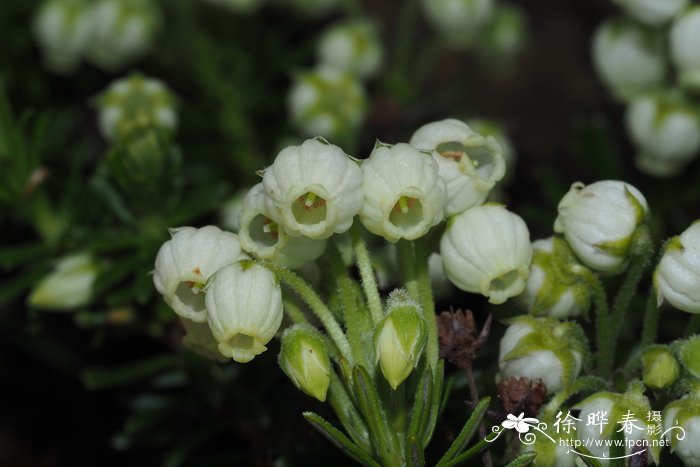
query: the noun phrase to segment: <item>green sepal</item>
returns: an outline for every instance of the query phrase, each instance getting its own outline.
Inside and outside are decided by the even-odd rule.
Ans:
[[[458,435],[438,463],[439,464],[450,461],[459,455],[466,447],[476,433],[490,403],[490,397],[486,397],[481,399]]]
[[[329,441],[337,447],[346,455],[361,464],[366,466],[379,467],[381,466],[368,454],[361,449],[339,430],[332,425],[320,416],[312,412],[303,412],[303,417],[320,433]]]

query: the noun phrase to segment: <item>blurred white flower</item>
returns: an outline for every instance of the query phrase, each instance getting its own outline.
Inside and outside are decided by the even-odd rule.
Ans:
[[[88,304],[92,296],[93,285],[98,274],[99,270],[97,262],[90,254],[81,253],[68,256],[61,259],[50,273],[42,279],[33,289],[28,298],[28,303],[31,307],[56,310],[72,310]]]
[[[370,77],[377,73],[381,65],[383,56],[383,49],[375,26],[367,20],[352,20],[333,25],[323,33],[319,42],[317,52],[318,61],[322,66],[326,66],[364,78]]]
[[[33,27],[34,33],[41,48],[44,61],[51,70],[60,73],[70,73],[75,69],[81,60],[90,40],[89,2],[83,0],[49,0],[42,3],[36,11]]]
[[[700,91],[700,6],[695,5],[677,17],[672,25],[670,33],[670,46],[672,59],[679,71],[681,85],[685,86],[694,91]]]
[[[652,26],[659,26],[669,21],[677,14],[684,9],[689,0],[613,0],[623,8],[629,15],[646,24]]]
[[[494,0],[422,0],[421,4],[428,20],[446,40],[450,45],[460,48],[470,46],[492,19],[494,8]]]
[[[654,273],[654,284],[659,305],[665,300],[676,308],[691,313],[700,313],[700,221],[696,221],[680,235],[669,240],[664,249],[663,255]]]

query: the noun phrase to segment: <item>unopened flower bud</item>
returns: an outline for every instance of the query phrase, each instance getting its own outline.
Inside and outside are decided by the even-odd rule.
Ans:
[[[71,310],[88,304],[92,296],[92,288],[99,271],[98,264],[92,256],[86,253],[81,253],[68,256],[63,258],[58,262],[53,270],[38,283],[29,296],[28,301],[29,306],[37,308],[59,310]]]
[[[576,255],[587,266],[601,272],[619,272],[625,265],[636,229],[647,217],[648,207],[644,196],[632,185],[618,181],[606,180],[587,185],[578,182],[573,184],[570,190],[560,201],[554,227],[555,233],[562,233]]]
[[[394,292],[387,306],[387,313],[375,330],[374,338],[375,356],[380,365],[382,373],[393,389],[397,388],[410,374],[417,365],[427,341],[427,326],[418,305],[411,301],[404,290],[399,290]]]
[[[420,149],[431,151],[433,158],[438,164],[440,177],[445,180],[447,191],[447,201],[444,212],[447,217],[458,214],[469,208],[482,204],[495,184],[505,175],[505,162],[502,155],[503,149],[493,137],[485,137],[476,133],[463,122],[453,119],[448,119],[427,124],[418,129],[411,138],[410,144]]]
[[[662,84],[666,76],[665,45],[664,38],[661,32],[648,28],[626,18],[619,18],[603,22],[596,31],[593,40],[593,63],[600,78],[614,95],[620,99],[625,100],[635,96],[641,92],[650,90]]]
[[[667,405],[663,412],[664,431],[666,434],[666,439],[670,444],[672,453],[679,457],[683,462],[685,466],[694,467],[700,466],[700,398],[696,393],[691,393],[678,400],[674,401]]]
[[[638,150],[636,165],[643,172],[660,177],[674,176],[681,172],[700,152],[700,112],[679,93],[672,91],[641,96],[632,101],[628,107],[625,115],[627,131]]]
[[[206,322],[199,323],[185,318],[180,318],[180,321],[186,333],[181,340],[184,347],[201,356],[207,359],[222,362],[228,360],[218,351],[218,343],[214,337],[208,323]]]
[[[170,132],[174,131],[177,126],[178,117],[175,108],[175,99],[171,92],[160,80],[146,77],[138,73],[133,73],[126,77],[115,81],[98,97],[99,119],[99,127],[104,138],[110,141],[124,139],[136,128],[141,128],[151,126]]]
[[[630,457],[634,446],[643,443],[650,453],[651,461],[658,465],[660,453],[660,445],[661,423],[653,420],[650,416],[652,409],[648,399],[643,393],[644,387],[639,383],[631,385],[627,392],[621,394],[604,391],[596,393],[575,405],[572,409],[580,409],[576,426],[576,432],[578,439],[584,442],[588,439],[588,448],[595,458],[599,460],[610,457],[610,444],[599,440],[611,440],[619,432],[623,433],[625,445],[625,455]]]
[[[650,26],[658,26],[669,21],[687,5],[688,0],[613,0],[617,3],[632,17]]]
[[[155,261],[154,282],[156,288],[163,296],[166,303],[180,316],[198,322],[204,322],[207,317],[204,288],[210,276],[226,265],[233,262],[248,257],[242,252],[237,235],[222,231],[217,226],[207,226],[202,228],[182,227],[170,230],[172,238],[161,246]]]
[[[524,377],[534,380],[541,379],[545,385],[549,395],[572,384],[581,371],[583,360],[587,353],[587,342],[582,330],[575,322],[561,322],[552,318],[536,318],[529,316],[521,316],[512,320],[500,343],[499,364],[502,378]]]
[[[285,331],[282,337],[281,348],[278,361],[281,368],[294,384],[298,388],[310,396],[322,402],[325,401],[331,378],[331,365],[328,353],[323,339],[314,327],[302,325],[297,325]]]
[[[463,48],[470,46],[489,23],[493,15],[494,5],[493,0],[422,0],[421,4],[428,20],[446,40],[452,47]]]
[[[258,258],[267,259],[289,268],[296,269],[308,262],[316,259],[325,251],[327,239],[314,239],[303,236],[291,237],[278,223],[274,221],[270,212],[270,202],[261,182],[249,190],[245,197],[240,215],[239,241],[243,249],[250,254]]]
[[[555,236],[547,239],[533,242],[533,256],[530,268],[530,274],[523,294],[519,296],[519,300],[533,316],[548,316],[561,319],[578,316],[587,312],[590,306],[590,292],[589,287],[582,279],[578,273],[585,267],[580,264],[564,239],[559,236]]]
[[[700,335],[697,334],[683,341],[675,342],[672,346],[676,352],[678,359],[686,371],[695,378],[700,379]]]
[[[311,137],[320,136],[331,139],[346,138],[357,130],[363,120],[367,102],[366,94],[362,84],[356,76],[326,66],[313,70],[297,73],[288,98],[291,119],[301,132]]]
[[[266,350],[265,345],[273,338],[281,323],[283,315],[281,288],[273,273],[264,267],[249,261],[240,261],[224,267],[215,274],[207,285],[205,298],[209,324],[214,336],[219,343],[218,347],[221,354],[240,363],[246,363]]]
[[[451,219],[441,239],[440,250],[446,274],[452,283],[462,290],[487,296],[492,304],[501,304],[511,297],[519,295],[524,289],[529,273],[529,269],[532,253],[528,229],[523,220],[500,205],[485,205],[472,208]]]
[[[323,65],[364,78],[368,78],[377,72],[382,62],[383,51],[375,26],[369,22],[353,20],[335,25],[328,29],[321,38],[317,51],[318,61]]]
[[[696,5],[681,14],[675,19],[670,32],[670,41],[671,55],[674,63],[678,69],[680,74],[680,84],[685,87],[696,92],[700,90],[700,49],[697,44],[700,43],[700,6]]]
[[[162,19],[156,3],[149,0],[97,0],[92,7],[90,15],[90,42],[88,46],[88,57],[94,64],[107,71],[116,70],[139,58],[150,50],[162,23]]]
[[[401,239],[414,240],[426,234],[431,227],[442,221],[445,201],[445,183],[439,176],[437,163],[428,155],[407,144],[402,143],[391,146],[377,144],[367,160],[362,165],[364,180],[363,188],[365,201],[360,212],[360,220],[369,231],[386,239],[392,243]]]
[[[674,383],[678,378],[680,373],[680,366],[673,354],[666,346],[657,345],[649,348],[643,352],[641,357],[643,382],[646,386],[652,389],[662,389],[667,387]]]
[[[34,21],[34,33],[42,50],[43,58],[48,68],[58,73],[70,73],[77,67],[89,42],[90,28],[89,14],[90,10],[89,3],[84,0],[47,0],[38,8]]]
[[[363,202],[362,184],[363,180],[362,173],[356,162],[351,159],[337,146],[314,139],[309,139],[299,146],[291,146],[284,149],[278,154],[273,164],[264,171],[263,185],[271,206],[269,214],[289,234],[293,236],[303,235],[310,238],[319,239],[327,238],[334,234],[348,231]]]
[[[691,313],[700,313],[700,221],[696,221],[679,236],[671,238],[664,248],[662,257],[654,273],[653,280],[659,306],[664,300],[676,308]]]

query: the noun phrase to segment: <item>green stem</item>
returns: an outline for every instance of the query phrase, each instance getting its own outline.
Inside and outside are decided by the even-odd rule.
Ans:
[[[399,269],[403,274],[404,283],[409,294],[416,302],[420,302],[420,294],[415,267],[415,261],[413,249],[413,243],[405,240],[400,240],[397,244],[397,253]]]
[[[354,366],[354,359],[347,338],[330,310],[312,288],[300,277],[289,269],[274,263],[267,261],[259,261],[258,263],[276,274],[278,278],[301,297],[306,302],[322,323],[330,337],[336,345],[341,355],[350,367]]]
[[[290,320],[295,324],[308,324],[309,322],[301,309],[294,303],[290,300],[284,300],[284,311]]]
[[[611,314],[610,327],[610,331],[608,335],[608,344],[611,355],[615,355],[617,344],[617,340],[623,324],[625,315],[639,283],[645,270],[650,263],[653,252],[653,243],[648,229],[644,224],[638,227],[634,237],[630,255],[632,258],[631,263],[618,293],[613,303]]]
[[[422,308],[424,318],[426,322],[428,333],[426,348],[426,358],[428,363],[432,368],[436,367],[439,354],[439,348],[437,330],[437,322],[435,314],[435,308],[429,271],[428,261],[429,253],[426,248],[426,244],[425,239],[419,239],[414,242],[414,260],[416,273],[419,302]]]
[[[655,342],[657,338],[659,318],[659,308],[657,304],[657,298],[653,285],[650,289],[646,303],[641,342],[641,349]]]
[[[412,96],[415,93],[414,84],[406,78],[410,75],[408,66],[414,56],[412,48],[405,45],[413,43],[413,36],[416,30],[415,24],[418,16],[419,3],[418,0],[407,0],[402,6],[400,10],[400,16],[397,21],[396,34],[392,59],[392,65],[390,70],[387,74],[387,79],[385,83],[386,91],[400,102],[404,103],[410,100]]]
[[[579,273],[582,278],[589,286],[590,291],[596,311],[596,360],[598,373],[604,376],[608,376],[612,370],[613,362],[613,356],[608,345],[609,321],[610,321],[606,293],[604,288],[598,277],[590,270],[586,268]]]
[[[374,324],[380,323],[383,315],[381,300],[378,289],[368,250],[361,233],[361,228],[357,222],[351,229],[351,237],[358,267],[362,281],[362,285],[366,296],[369,308]]]

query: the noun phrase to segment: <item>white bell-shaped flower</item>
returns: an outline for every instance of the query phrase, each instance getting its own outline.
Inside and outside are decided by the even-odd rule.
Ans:
[[[332,140],[337,139],[345,139],[356,131],[363,121],[367,103],[366,93],[362,83],[357,76],[326,66],[322,66],[315,69],[296,73],[288,97],[288,103],[291,119],[294,124],[301,132],[310,137],[321,136]]]
[[[689,228],[680,235],[669,240],[665,247],[662,258],[655,271],[653,279],[659,305],[665,300],[676,308],[691,313],[700,313],[700,221],[695,221]]]
[[[493,137],[502,149],[502,155],[505,165],[505,174],[501,180],[500,185],[507,183],[512,179],[515,172],[515,168],[517,161],[517,152],[513,142],[509,137],[507,133],[504,124],[496,120],[483,118],[473,118],[466,121],[467,125],[478,134],[484,137]]]
[[[490,303],[499,304],[505,302],[508,298],[517,296],[524,290],[529,273],[532,250],[528,228],[523,220],[500,205],[485,205],[472,208],[451,219],[441,239],[440,250],[446,274],[452,283],[464,291],[481,294],[489,298]]]
[[[679,94],[671,92],[660,94],[651,94],[638,97],[630,103],[626,112],[626,125],[628,133],[638,149],[636,163],[639,169],[651,175],[662,177],[673,176],[682,171],[700,152],[700,112]]]
[[[48,68],[58,73],[70,73],[77,67],[90,41],[89,3],[84,0],[50,0],[43,3],[37,10],[34,20],[34,30],[35,36],[42,50],[43,58]]]
[[[90,16],[90,43],[88,47],[88,58],[97,66],[108,71],[116,70],[139,58],[149,51],[154,44],[156,35],[162,23],[161,15],[156,3],[149,0],[98,0],[93,4]]]
[[[624,100],[628,99],[644,91],[656,88],[662,84],[666,75],[665,46],[664,38],[661,32],[647,28],[626,18],[617,18],[602,23],[595,32],[593,39],[593,63],[600,78],[615,96]]]
[[[87,253],[76,253],[60,259],[52,271],[39,281],[30,294],[27,301],[31,307],[55,310],[72,310],[87,305],[92,297],[93,285],[100,270],[99,266],[94,257]]]
[[[283,316],[283,310],[281,288],[273,273],[264,267],[251,262],[237,262],[224,267],[215,274],[206,289],[206,305],[208,312],[208,321],[214,336],[219,343],[218,347],[221,354],[241,363],[246,363],[266,350],[265,345],[273,338],[281,323]]]
[[[324,253],[327,239],[314,239],[303,236],[292,237],[285,232],[269,213],[270,202],[261,182],[252,188],[245,197],[240,214],[239,231],[239,240],[242,248],[248,253],[258,258],[267,259],[293,269],[299,268],[305,263],[316,259]]]
[[[700,44],[700,6],[695,5],[677,17],[672,25],[670,35],[670,48],[673,61],[680,73],[680,84],[696,91],[700,90],[700,47],[697,46]]]
[[[484,202],[495,185],[505,174],[505,161],[503,157],[503,149],[493,137],[484,137],[476,133],[464,123],[454,118],[427,124],[418,129],[411,138],[410,144],[420,149],[431,151],[433,157],[438,164],[440,177],[445,180],[447,189],[447,201],[444,212],[447,217],[455,215]]]
[[[619,181],[608,180],[596,182],[587,186],[579,182],[573,184],[569,192],[560,201],[554,227],[555,233],[562,233],[576,255],[587,266],[598,271],[615,273],[624,267],[636,229],[646,218],[648,211],[648,205],[643,195],[632,185]]]
[[[479,35],[488,25],[494,15],[494,0],[422,0],[421,3],[427,19],[440,34],[454,47],[462,48],[470,46]]]
[[[292,236],[302,235],[316,239],[327,238],[334,234],[347,231],[352,224],[353,218],[359,211],[363,203],[362,185],[363,181],[362,172],[357,163],[350,158],[337,146],[315,139],[309,139],[299,146],[291,146],[284,149],[278,154],[273,164],[264,171],[263,184],[271,204],[270,215]]]
[[[136,125],[153,125],[163,130],[173,131],[177,128],[178,118],[175,107],[175,99],[173,95],[164,83],[157,79],[147,77],[139,73],[133,73],[128,76],[112,82],[107,88],[97,99],[97,105],[99,112],[99,128],[104,138],[111,141],[125,138]]]
[[[379,69],[382,63],[383,51],[375,26],[368,21],[352,20],[332,25],[321,37],[317,51],[318,62],[323,65],[364,78],[374,75]]]
[[[431,227],[442,221],[446,190],[444,181],[440,178],[437,164],[432,157],[405,143],[389,146],[378,143],[368,159],[362,165],[364,180],[363,188],[365,201],[360,214],[360,220],[369,231],[386,239],[392,243],[401,239],[414,240],[426,234]]]
[[[666,439],[670,444],[672,453],[679,457],[687,467],[700,467],[700,396],[696,393],[691,393],[678,400],[674,401],[667,405],[663,412],[663,417],[664,431],[666,434]]]
[[[500,343],[499,358],[499,367],[502,378],[523,377],[533,380],[542,380],[550,395],[571,384],[581,371],[583,360],[587,350],[585,335],[580,327],[573,322],[561,322],[552,318],[535,318],[528,316],[521,316],[512,320]]]
[[[247,257],[241,249],[237,236],[229,232],[224,232],[214,225],[201,228],[183,227],[170,230],[172,238],[162,245],[156,258],[153,280],[156,288],[163,296],[165,301],[180,316],[196,322],[204,322],[207,317],[204,288],[210,276],[227,264]]]
[[[617,3],[632,17],[650,26],[658,26],[669,21],[676,15],[685,8],[689,0],[613,0]]]
[[[581,278],[578,272],[584,268],[575,257],[567,243],[563,238],[557,236],[533,242],[533,256],[530,268],[530,272],[524,292],[519,296],[519,300],[533,316],[546,316],[562,319],[578,316],[587,311],[590,305],[590,294],[588,285]]]

